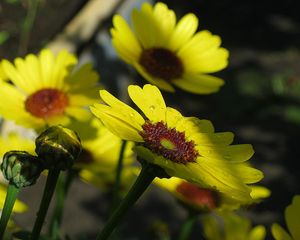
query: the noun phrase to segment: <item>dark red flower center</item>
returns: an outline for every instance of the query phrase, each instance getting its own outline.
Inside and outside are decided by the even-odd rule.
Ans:
[[[63,92],[57,89],[46,88],[38,91],[34,93],[28,97],[25,103],[25,109],[33,115],[39,118],[46,118],[62,114],[67,106],[68,106],[69,101],[67,95]]]
[[[203,188],[200,187],[194,184],[187,182],[182,182],[177,186],[176,191],[182,195],[186,200],[188,202],[195,205],[202,207],[207,208],[211,210],[216,208],[218,204],[218,196],[216,192]]]
[[[161,78],[166,80],[170,80],[181,77],[184,71],[183,65],[180,59],[171,51],[167,49],[161,48],[150,48],[142,51],[141,56],[140,54],[139,62],[149,74],[155,77]]]
[[[143,131],[140,133],[144,140],[144,146],[151,150],[151,151],[168,159],[176,163],[186,164],[191,162],[195,162],[199,154],[198,153],[195,148],[195,143],[192,141],[187,141],[185,137],[185,133],[177,131],[175,128],[170,129],[162,122],[152,123],[149,121],[147,121],[142,125]]]

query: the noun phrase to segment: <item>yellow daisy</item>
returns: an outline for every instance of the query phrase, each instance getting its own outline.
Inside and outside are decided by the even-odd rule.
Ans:
[[[159,2],[152,6],[148,3],[144,3],[140,10],[134,9],[131,16],[133,31],[129,26],[125,20],[119,15],[114,16],[113,21],[113,27],[111,30],[113,46],[120,57],[127,63],[133,65],[136,69],[146,80],[164,90],[172,92],[175,92],[173,85],[184,90],[194,93],[201,94],[208,94],[218,91],[223,84],[223,80],[207,74],[224,69],[228,64],[228,58],[229,54],[227,50],[220,47],[221,41],[220,36],[212,35],[207,29],[196,33],[198,26],[198,19],[194,14],[190,13],[184,16],[176,23],[176,14],[163,3]]]
[[[249,166],[244,162],[250,159],[254,152],[252,146],[248,144],[234,145],[230,145],[233,140],[233,134],[229,132],[215,133],[214,128],[211,122],[207,120],[203,120],[193,117],[184,117],[176,110],[166,106],[163,98],[158,88],[152,85],[148,84],[141,88],[135,85],[128,86],[128,92],[130,97],[133,101],[144,114],[144,117],[132,108],[119,100],[103,89],[100,92],[100,96],[105,104],[94,104],[91,110],[103,123],[106,127],[116,135],[123,139],[133,141],[138,143],[135,150],[139,156],[146,160],[163,168],[169,176],[174,176],[185,179],[190,182],[194,182],[205,188],[212,188],[229,196],[230,198],[239,199],[243,201],[252,200],[250,195],[251,189],[246,185],[258,181],[264,176],[260,171]]]
[[[270,191],[264,187],[258,186],[251,186],[251,196],[253,200],[249,202],[245,202],[235,201],[234,199],[230,198],[223,194],[214,190],[204,188],[194,183],[188,182],[180,178],[173,177],[168,179],[162,179],[156,178],[154,181],[155,184],[171,193],[174,196],[181,202],[188,206],[197,211],[223,210],[233,210],[238,208],[242,205],[248,205],[267,197],[270,195]]]
[[[107,190],[111,190],[116,178],[116,170],[119,156],[122,144],[122,140],[110,132],[98,119],[94,118],[89,122],[83,124],[74,122],[70,127],[77,132],[81,139],[81,142],[83,149],[79,158],[74,167],[80,170],[79,175],[83,181],[90,183],[101,189]],[[127,142],[123,157],[123,169],[121,177],[122,177],[121,181],[123,189],[128,189],[135,177],[134,170],[135,168],[131,166],[134,161],[134,154],[132,150],[133,144],[132,142]]]
[[[293,200],[292,204],[288,206],[285,210],[285,218],[287,226],[289,233],[284,230],[281,226],[276,223],[272,225],[272,231],[273,237],[277,240],[300,240],[300,228],[299,230],[300,222],[300,217],[299,219],[300,213],[300,195],[296,195],[293,199]]]
[[[226,212],[220,214],[221,220],[222,221],[218,221],[213,215],[203,217],[203,227],[204,235],[206,240],[264,240],[266,235],[266,230],[264,226],[260,225],[253,227],[252,228],[250,220],[237,215],[231,212],[232,213]]]
[[[94,101],[98,77],[97,73],[91,69],[91,64],[86,64],[74,71],[77,60],[75,56],[65,51],[61,51],[56,57],[49,49],[45,49],[40,52],[39,57],[32,54],[27,55],[24,59],[20,58],[16,58],[13,64],[6,60],[2,60],[2,67],[7,77],[14,85],[4,82],[0,82],[0,115],[7,119],[14,120],[17,124],[36,129],[40,129],[48,125],[60,124],[65,125],[69,123],[71,118],[82,121],[90,117],[90,113],[84,107]]]

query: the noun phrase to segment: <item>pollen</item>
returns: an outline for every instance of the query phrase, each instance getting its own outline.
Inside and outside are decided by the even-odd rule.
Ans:
[[[163,48],[151,48],[143,50],[143,51],[140,56],[139,61],[139,62],[149,74],[155,77],[161,78],[163,79],[170,80],[175,79],[181,77],[184,71],[183,65],[180,59],[171,51],[167,49]]]
[[[177,186],[176,191],[182,195],[186,201],[192,204],[194,204],[201,207],[206,208],[211,210],[216,208],[218,204],[219,199],[217,193],[213,191],[208,189],[202,188],[194,184],[187,182],[182,182]]]
[[[185,164],[195,162],[199,154],[198,153],[195,148],[195,143],[192,141],[187,141],[185,137],[185,133],[178,131],[174,128],[169,129],[163,122],[151,123],[150,121],[146,121],[142,127],[143,131],[140,133],[144,140],[144,146],[151,150],[155,154],[161,155],[165,158],[175,163],[181,164]]]
[[[46,118],[62,114],[69,103],[67,95],[63,92],[57,89],[46,88],[38,91],[34,93],[28,97],[25,103],[25,109],[34,116],[40,118]]]

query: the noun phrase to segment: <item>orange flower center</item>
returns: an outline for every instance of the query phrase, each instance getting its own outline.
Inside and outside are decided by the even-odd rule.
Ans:
[[[192,141],[187,141],[185,137],[185,132],[178,132],[175,128],[169,129],[163,122],[159,122],[154,124],[149,121],[147,121],[142,125],[143,131],[140,133],[144,140],[144,146],[151,150],[151,151],[168,159],[176,163],[186,164],[191,162],[195,162],[199,154],[195,148],[195,143]]]
[[[216,208],[218,204],[218,198],[216,192],[214,192],[210,190],[202,188],[194,184],[187,182],[182,182],[177,186],[176,191],[182,195],[186,200],[186,201],[201,207],[207,208],[211,210]]]
[[[36,117],[41,118],[46,118],[62,114],[67,106],[68,106],[69,100],[66,94],[63,92],[57,89],[46,88],[38,91],[29,96],[26,100],[25,105],[25,109],[29,112]]]
[[[149,74],[155,77],[161,78],[166,80],[170,80],[175,79],[181,77],[184,71],[183,65],[180,59],[171,51],[167,49],[161,48],[148,48],[150,49],[145,49],[141,54],[139,61],[139,62]]]

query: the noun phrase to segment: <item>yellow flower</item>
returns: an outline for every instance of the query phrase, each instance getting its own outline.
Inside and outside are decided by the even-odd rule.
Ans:
[[[254,152],[252,146],[248,144],[234,145],[230,145],[233,140],[233,134],[229,132],[215,133],[214,128],[211,122],[207,120],[203,120],[193,117],[184,117],[176,110],[166,106],[163,98],[158,88],[152,85],[148,84],[141,88],[135,85],[128,86],[128,92],[130,97],[133,101],[144,114],[144,117],[132,108],[117,99],[108,92],[104,90],[100,90],[100,96],[105,104],[94,104],[91,110],[103,123],[106,127],[116,135],[123,139],[133,141],[138,143],[135,150],[139,156],[146,160],[163,168],[169,176],[174,176],[185,179],[190,182],[194,182],[205,188],[212,188],[225,194],[232,198],[244,201],[251,200],[250,194],[251,190],[247,185],[258,181],[264,176],[260,171],[249,166],[244,162],[250,159]]]
[[[174,86],[193,93],[202,94],[208,94],[218,91],[223,84],[223,80],[207,74],[224,69],[228,63],[228,51],[220,47],[221,41],[220,36],[212,35],[207,29],[196,33],[198,26],[198,18],[192,13],[187,14],[176,23],[176,17],[174,11],[170,10],[164,3],[159,2],[152,6],[148,3],[143,4],[140,11],[134,9],[131,16],[133,31],[128,25],[126,21],[119,15],[114,16],[113,21],[113,27],[111,30],[113,46],[120,57],[129,64],[133,65],[136,69],[146,80],[164,90],[174,92]]]
[[[16,58],[13,64],[6,60],[2,60],[2,67],[8,79],[12,81],[13,85],[6,82],[0,82],[0,113],[3,117],[14,121],[18,124],[31,128],[40,129],[48,125],[60,124],[65,125],[69,123],[71,118],[79,120],[85,120],[90,117],[90,113],[83,107],[95,101],[93,97],[95,96],[98,77],[97,73],[91,69],[92,65],[86,64],[74,71],[77,60],[75,56],[65,51],[61,51],[56,57],[49,49],[43,49],[38,57],[32,54],[27,55],[24,59],[20,58]]]
[[[16,200],[16,201],[13,208],[13,212],[20,213],[25,212],[27,210],[27,206],[25,204],[18,200]],[[3,209],[4,204],[6,196],[6,187],[5,185],[0,183],[0,216],[1,214],[1,209]]]
[[[281,226],[276,223],[272,225],[272,231],[273,237],[277,240],[300,240],[300,228],[299,230],[300,222],[300,217],[299,219],[300,213],[300,195],[296,195],[293,199],[293,200],[292,204],[288,206],[285,210],[285,218],[287,226],[289,233],[284,230]]]
[[[74,168],[76,168],[81,170],[79,174],[81,179],[98,187],[105,190],[110,190],[115,181],[117,164],[122,144],[122,140],[113,134],[98,120],[94,118],[93,120],[84,124],[73,123],[70,127],[77,132],[81,139],[83,150]],[[121,177],[122,187],[127,189],[135,178],[134,169],[132,166],[134,159],[134,154],[132,150],[133,144],[132,142],[127,142],[123,157],[123,169]]]
[[[225,213],[225,212],[220,215],[222,220],[222,223],[212,216],[205,216],[203,219],[203,225],[204,235],[206,240],[264,240],[266,235],[266,231],[264,226],[260,225],[256,226],[252,228],[250,220],[239,216],[233,213]]]
[[[194,183],[191,183],[179,178],[174,177],[167,179],[162,179],[156,178],[153,182],[160,187],[166,190],[176,197],[180,201],[189,207],[197,211],[223,210],[233,210],[238,208],[242,205],[249,205],[269,196],[271,191],[263,187],[259,186],[250,186],[252,190],[250,194],[253,200],[247,202],[243,202],[237,201],[228,197],[228,196],[214,190],[204,188]]]

